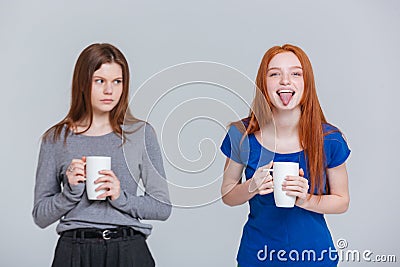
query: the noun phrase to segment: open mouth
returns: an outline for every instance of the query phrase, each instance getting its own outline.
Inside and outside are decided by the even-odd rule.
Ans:
[[[295,91],[290,89],[280,89],[282,90],[278,90],[277,93],[279,96],[282,102],[285,106],[288,105],[295,93]]]

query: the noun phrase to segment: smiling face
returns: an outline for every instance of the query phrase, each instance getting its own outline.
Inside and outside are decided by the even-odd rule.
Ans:
[[[299,60],[295,54],[291,52],[285,52],[275,55],[268,64],[266,79],[268,96],[274,109],[291,110],[298,107],[304,91],[304,83],[302,66]]]
[[[121,66],[116,63],[106,63],[102,64],[100,68],[94,72],[92,80],[91,102],[93,111],[93,114],[100,115],[105,113],[109,113],[118,103],[121,97],[123,89],[122,70]]]

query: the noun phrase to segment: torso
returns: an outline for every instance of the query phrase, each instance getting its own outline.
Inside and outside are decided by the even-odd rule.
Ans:
[[[289,136],[285,136],[285,138],[279,138],[276,134],[275,127],[271,128],[267,128],[258,131],[254,133],[256,140],[265,148],[271,151],[282,154],[298,152],[302,150],[301,143],[299,139],[298,133]]]
[[[274,256],[274,261],[267,260],[261,261],[257,258],[257,253],[262,250],[267,246],[269,251],[273,250],[278,251],[282,249],[288,253],[292,250],[296,250],[300,252],[305,249],[313,249],[320,256],[323,250],[335,249],[331,235],[325,221],[323,214],[308,211],[296,206],[290,209],[281,208],[277,208],[274,201],[273,194],[266,195],[257,195],[249,201],[250,207],[250,212],[245,226],[244,226],[242,238],[238,256],[238,261],[241,266],[287,266],[288,263],[292,266],[336,266],[337,258],[324,257],[323,261],[317,262],[312,261],[300,262],[281,262],[276,259],[276,253]],[[293,138],[287,139],[283,142],[277,138],[271,138],[271,136],[275,136],[275,132],[263,131],[263,138],[261,138],[261,131],[251,134],[241,142],[239,154],[240,160],[245,166],[245,173],[246,179],[250,179],[257,168],[269,163],[272,159],[276,162],[284,161],[299,162],[300,167],[304,170],[306,179],[308,175],[306,158],[300,144],[297,135],[293,135]],[[334,149],[337,137],[336,135],[331,135],[325,138],[326,150],[325,150],[328,167],[332,160],[330,147]],[[236,143],[240,140],[240,132],[235,128],[236,133],[231,136],[236,136]],[[334,252],[331,257],[338,256]]]

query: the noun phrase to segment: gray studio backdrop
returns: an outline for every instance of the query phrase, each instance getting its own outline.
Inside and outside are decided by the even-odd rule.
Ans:
[[[54,225],[42,230],[35,226],[31,217],[34,180],[40,136],[47,128],[61,119],[68,110],[73,66],[81,49],[94,42],[111,42],[124,52],[130,64],[132,75],[132,94],[136,99],[131,106],[134,113],[154,125],[163,148],[166,171],[172,186],[172,198],[176,206],[167,222],[152,222],[155,228],[148,242],[158,266],[235,266],[235,258],[243,225],[248,211],[247,205],[232,208],[222,204],[216,191],[221,180],[224,159],[218,148],[223,137],[225,124],[247,114],[246,102],[254,96],[250,85],[234,86],[255,78],[259,63],[266,49],[277,44],[292,43],[301,46],[310,56],[314,68],[319,97],[328,120],[342,129],[353,151],[348,162],[351,197],[350,208],[346,214],[326,216],[335,240],[345,239],[348,250],[373,251],[373,255],[396,255],[399,262],[400,253],[397,240],[399,236],[398,187],[400,168],[398,161],[399,137],[399,48],[400,3],[396,1],[242,1],[88,1],[0,1],[1,106],[1,195],[0,246],[1,266],[50,266],[57,238]],[[159,82],[157,73],[174,65],[194,61],[217,62],[212,82],[178,84],[189,68],[171,74],[168,86],[140,86],[154,79]],[[362,259],[358,262],[343,262],[341,266],[398,266],[392,263],[367,263]],[[168,92],[157,102],[151,102],[161,92]],[[189,192],[209,186],[209,190]]]

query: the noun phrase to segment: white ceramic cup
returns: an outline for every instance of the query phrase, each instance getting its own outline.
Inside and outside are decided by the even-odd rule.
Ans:
[[[98,196],[105,192],[105,190],[101,190],[96,192],[95,189],[101,185],[102,183],[97,184],[93,183],[100,177],[104,175],[100,174],[99,175],[99,171],[104,170],[111,170],[111,157],[97,156],[90,156],[86,157],[86,187],[87,195],[89,200],[105,200],[105,198],[97,198],[97,195]]]
[[[299,163],[293,162],[274,162],[273,165],[273,172],[274,191],[274,195],[275,203],[277,207],[281,207],[290,208],[294,206],[296,200],[296,196],[288,196],[285,191],[282,190],[282,184],[287,176],[299,176]]]

